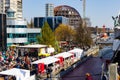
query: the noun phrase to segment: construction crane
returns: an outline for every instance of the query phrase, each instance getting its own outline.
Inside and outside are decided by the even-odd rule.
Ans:
[[[83,1],[83,18],[85,18],[86,10],[86,0],[81,0],[79,1]]]
[[[86,13],[86,0],[79,0],[84,2],[83,3],[82,6],[83,4],[83,19],[87,16],[85,15]]]
[[[86,12],[86,0],[81,0],[79,1],[83,1],[83,26],[85,26],[85,20],[86,14],[85,16]]]

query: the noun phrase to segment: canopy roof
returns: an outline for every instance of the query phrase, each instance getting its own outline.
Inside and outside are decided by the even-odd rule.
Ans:
[[[18,79],[16,80],[21,80],[19,79],[24,80],[25,80],[30,77],[30,71],[28,70],[15,68],[10,69],[5,71],[0,72],[1,75],[9,75],[14,76]]]
[[[47,45],[35,44],[33,45],[29,45],[21,46],[17,46],[17,48],[42,48],[47,47]]]
[[[43,58],[36,61],[32,62],[32,64],[36,64],[43,63],[47,65],[55,62],[59,60],[60,59],[58,59],[54,57],[50,57],[52,56],[44,58]]]
[[[120,44],[120,40],[116,40],[118,39],[114,40],[113,45],[113,49],[115,52],[118,48],[120,50],[119,46]]]
[[[78,48],[76,48],[67,52],[70,52],[81,53],[83,52],[83,50]]]
[[[104,59],[109,60],[111,60],[114,54],[113,50],[112,49],[112,48],[107,46],[107,47],[104,48],[100,50],[99,55],[101,57]]]
[[[62,52],[64,53],[60,53],[54,56],[55,57],[61,57],[66,58],[72,56],[73,54],[66,52]]]

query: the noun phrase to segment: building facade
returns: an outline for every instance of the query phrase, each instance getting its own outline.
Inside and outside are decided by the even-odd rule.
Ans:
[[[14,44],[19,44],[23,45],[23,44],[27,43],[27,25],[26,27],[27,24],[25,20],[21,19],[19,20],[15,18],[15,11],[10,8],[6,11],[7,13],[7,25],[6,23],[7,31],[7,46]]]
[[[5,0],[0,0],[0,11],[1,15],[3,13],[5,13]]]
[[[53,17],[54,15],[54,5],[49,3],[45,5],[47,6],[45,7],[46,9],[46,17]]]
[[[22,13],[22,0],[0,0],[0,13],[6,13],[6,12],[9,8],[15,11],[15,18],[18,19],[22,19],[23,18]]]
[[[39,34],[40,36],[40,30],[41,32],[40,28],[27,28],[27,22],[23,19],[22,14],[22,0],[0,0],[0,13],[4,13],[5,14],[0,14],[0,51],[4,51],[8,49],[6,48],[10,46],[13,44],[17,44],[22,45],[35,42],[38,40],[36,38]]]
[[[69,19],[65,17],[61,16],[56,16],[54,17],[35,17],[34,20],[34,27],[37,28],[43,28],[41,27],[45,24],[43,23],[46,22],[46,20],[53,31],[60,25],[58,24],[65,24],[69,25]]]
[[[54,8],[54,15],[57,16],[63,16],[69,18],[69,22],[70,26],[74,27],[72,28],[77,27],[81,24],[82,24],[82,19],[78,11],[72,7],[65,5],[60,5],[62,6],[58,6]]]
[[[37,42],[37,36],[40,36],[41,34],[41,29],[39,28],[28,28],[27,30],[28,42],[29,43],[33,43]]]
[[[3,51],[7,49],[7,45],[6,38],[7,40],[6,33],[6,14],[0,14],[0,51]]]

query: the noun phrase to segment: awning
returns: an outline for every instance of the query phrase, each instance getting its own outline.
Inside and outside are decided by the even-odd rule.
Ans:
[[[17,46],[17,48],[42,48],[47,47],[47,45],[35,44],[33,45],[29,45],[21,46]]]
[[[47,57],[51,55],[48,53],[38,53],[38,56],[46,56]]]
[[[103,58],[101,59],[111,60],[114,54],[114,53],[111,47],[106,47],[102,49],[101,48],[99,55],[99,57]]]
[[[52,56],[44,58],[43,58],[33,62],[30,64],[35,64],[44,63],[46,65],[53,63],[55,63],[55,62],[60,60],[54,57],[50,57]]]
[[[21,69],[15,68],[10,69],[5,71],[0,72],[1,75],[7,75],[14,76],[18,79],[15,80],[28,80],[26,79],[30,77],[30,70]]]
[[[120,48],[117,47],[119,47],[120,43],[120,40],[116,40],[118,39],[114,40],[113,45],[113,49],[115,52],[118,48],[120,50]]]
[[[82,55],[83,51],[84,50],[77,48],[74,49],[67,52],[69,52],[80,53],[81,53]]]
[[[54,56],[55,57],[60,57],[67,58],[73,55],[73,54],[66,52],[62,52],[64,53],[60,53]]]

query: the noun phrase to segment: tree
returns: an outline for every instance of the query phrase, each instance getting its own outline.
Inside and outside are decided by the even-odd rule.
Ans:
[[[83,45],[83,43],[85,39],[84,35],[85,36],[84,32],[84,28],[83,28],[81,23],[79,27],[76,27],[75,42],[76,42],[76,43],[81,45],[82,47]]]
[[[32,18],[29,23],[27,20],[27,27],[29,28],[33,28],[34,27],[34,23]]]
[[[75,41],[78,45],[79,43],[81,47],[89,46],[93,43],[92,42],[91,34],[89,30],[85,25],[84,27],[81,23],[80,26],[76,28]]]
[[[38,43],[48,45],[53,45],[51,46],[55,47],[55,40],[54,31],[53,33],[48,23],[46,22],[45,22],[42,28],[41,33],[42,35],[41,36],[37,36]]]
[[[35,27],[34,26],[34,23],[32,17],[30,23],[31,28]]]
[[[89,46],[93,44],[93,41],[91,36],[91,32],[88,27],[85,27],[86,32],[85,37],[85,41],[84,42],[85,46]]]
[[[27,20],[27,28],[30,28],[30,24]]]
[[[56,28],[55,33],[56,39],[59,41],[68,41],[72,40],[75,33],[75,32],[70,26],[62,24],[61,24]]]

